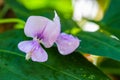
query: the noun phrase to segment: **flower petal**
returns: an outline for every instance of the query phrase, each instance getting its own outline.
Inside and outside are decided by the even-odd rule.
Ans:
[[[32,54],[32,55],[31,57],[33,61],[39,62],[43,62],[47,61],[48,57],[48,56],[45,50],[40,46],[36,48]]]
[[[64,34],[66,33],[61,33],[56,42],[58,49],[58,50],[62,55],[66,55],[71,53],[79,46],[80,40],[79,39],[72,36],[73,35]]]
[[[25,25],[24,31],[26,35],[26,36],[31,37],[36,37],[36,36],[41,34],[44,30],[48,22],[50,21],[52,21],[47,18],[40,16],[30,16],[27,20],[26,24]]]
[[[18,44],[18,48],[22,51],[26,53],[26,58],[28,61],[31,57],[33,61],[41,62],[45,62],[48,58],[48,56],[46,52],[44,50],[39,44],[37,41],[32,41],[34,40],[30,41],[23,41]]]
[[[60,20],[56,12],[55,11],[55,16],[53,21],[49,21],[47,25],[46,26],[45,31],[44,29],[43,36],[44,36],[42,40],[42,44],[47,48],[51,47],[53,45],[60,33]]]
[[[18,44],[18,48],[22,51],[26,53],[28,53],[32,50],[34,46],[38,46],[38,45],[35,41],[31,40],[32,41],[23,41]]]

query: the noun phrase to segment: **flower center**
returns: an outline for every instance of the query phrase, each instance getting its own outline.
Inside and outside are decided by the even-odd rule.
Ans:
[[[39,43],[43,42],[42,41],[40,37],[39,39],[37,36],[34,38],[32,39],[36,41]]]
[[[43,38],[44,38],[44,35],[43,34],[45,30],[48,23],[49,22],[47,22],[43,29],[41,33],[36,34],[35,38],[32,39],[36,41],[40,43],[41,43]]]

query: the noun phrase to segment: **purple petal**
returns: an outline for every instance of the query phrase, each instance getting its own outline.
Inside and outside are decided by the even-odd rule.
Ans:
[[[50,21],[52,21],[47,18],[40,16],[30,16],[27,20],[26,24],[25,25],[24,31],[26,35],[26,36],[31,37],[36,37],[36,36],[41,34],[44,30],[48,22]]]
[[[38,45],[35,41],[31,40],[32,41],[23,41],[18,44],[18,48],[22,51],[26,53],[28,53],[32,50],[34,46],[38,46]]]
[[[43,35],[44,36],[42,40],[42,44],[47,48],[51,47],[53,45],[60,33],[60,21],[58,16],[56,12],[55,13],[54,21],[49,21],[47,25],[46,24],[46,29],[44,30]]]
[[[48,56],[45,50],[40,46],[39,47],[35,49],[31,57],[33,61],[39,62],[43,62],[47,61],[48,57]]]
[[[28,61],[31,57],[33,61],[41,62],[45,62],[48,58],[48,55],[47,54],[39,44],[37,41],[32,41],[34,40],[30,41],[23,41],[18,44],[18,48],[22,51],[26,53],[26,58]]]
[[[79,46],[80,40],[79,39],[72,36],[73,35],[64,34],[66,33],[61,33],[56,42],[58,49],[58,50],[62,55],[66,55],[71,53]]]

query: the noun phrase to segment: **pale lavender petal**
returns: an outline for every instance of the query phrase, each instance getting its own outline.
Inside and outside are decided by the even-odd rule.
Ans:
[[[33,47],[38,45],[39,44],[36,45],[36,42],[32,40],[30,41],[23,41],[18,44],[18,48],[22,51],[26,53],[29,53],[33,48]]]
[[[25,25],[24,31],[26,35],[26,36],[31,37],[36,37],[37,35],[41,35],[45,28],[47,24],[50,20],[47,18],[40,16],[30,16],[27,20],[26,24]]]
[[[36,47],[36,48],[32,54],[31,58],[32,58],[33,61],[39,62],[43,62],[47,61],[48,57],[48,56],[45,50],[40,46],[38,47]]]
[[[45,31],[44,29],[43,35],[42,44],[47,48],[51,47],[53,45],[60,33],[60,21],[58,16],[56,12],[55,13],[54,21],[49,21],[47,25]]]
[[[54,11],[55,15],[53,21],[54,19],[54,23],[59,27],[60,30],[61,24],[60,26],[60,21],[59,17],[56,12],[57,11]]]
[[[26,60],[29,60],[31,57],[33,61],[41,62],[45,62],[48,58],[48,55],[47,54],[39,44],[37,41],[31,40],[33,41],[23,41],[18,44],[18,48],[22,51],[26,53]]]
[[[61,33],[56,42],[58,49],[58,50],[62,55],[66,55],[71,53],[79,46],[80,40],[79,39],[72,36],[73,35],[64,34],[66,33]]]

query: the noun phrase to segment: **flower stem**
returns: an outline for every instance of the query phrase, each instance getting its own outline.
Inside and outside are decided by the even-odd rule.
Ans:
[[[0,19],[0,24],[7,23],[18,23],[25,24],[25,22],[23,20],[15,18],[9,18],[7,19]]]

